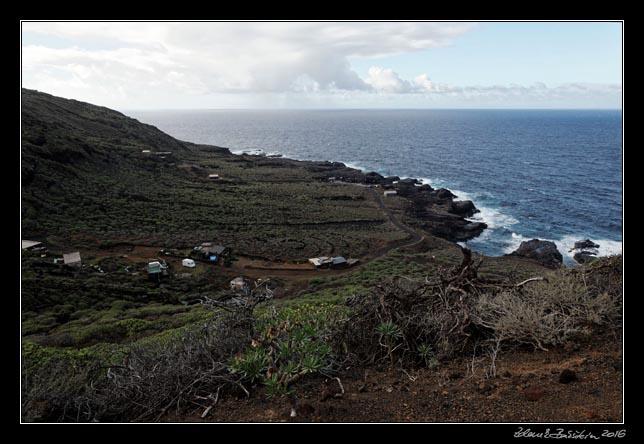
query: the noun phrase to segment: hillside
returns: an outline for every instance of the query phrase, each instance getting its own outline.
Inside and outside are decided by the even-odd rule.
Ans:
[[[455,202],[450,191],[396,178],[361,172],[336,162],[307,162],[253,155],[232,155],[228,149],[178,141],[154,128],[109,109],[23,89],[22,114],[22,238],[42,242],[46,251],[21,251],[23,386],[23,419],[30,421],[113,421],[196,420],[195,415],[229,421],[285,421],[284,410],[296,399],[307,400],[319,414],[298,417],[318,421],[382,421],[381,411],[411,404],[417,413],[390,417],[393,421],[446,419],[427,398],[439,392],[462,411],[477,389],[500,399],[496,411],[478,406],[472,414],[457,413],[448,420],[503,420],[503,401],[509,399],[522,409],[507,371],[539,375],[555,394],[560,387],[549,379],[541,363],[554,358],[551,372],[576,363],[580,352],[604,359],[587,374],[601,392],[592,408],[608,420],[621,416],[619,373],[609,373],[610,362],[618,362],[622,303],[622,257],[607,258],[575,269],[548,270],[535,261],[515,256],[485,258],[453,243],[478,235],[486,226],[466,220],[476,209],[472,202]],[[205,240],[226,246],[232,251],[227,262],[198,261],[193,269],[181,264]],[[306,260],[316,256],[342,256],[359,260],[351,267],[318,269]],[[336,380],[347,381],[348,394],[335,392],[314,403],[317,391]],[[158,280],[149,279],[145,266],[155,259],[168,263],[168,275]],[[57,263],[64,253],[79,251],[83,262],[78,268]],[[419,399],[407,396],[409,371],[419,374]],[[565,404],[552,411],[546,404],[528,410],[535,420],[567,408]],[[247,278],[248,288],[230,288],[235,277]],[[586,420],[582,411],[573,410],[564,418]],[[581,403],[584,397],[568,397],[566,402]],[[496,387],[487,391],[485,385],[498,379]],[[395,197],[384,197],[384,190],[396,191]],[[212,409],[225,401],[228,410]],[[468,362],[479,366],[468,374]],[[338,410],[325,406],[342,402]]]

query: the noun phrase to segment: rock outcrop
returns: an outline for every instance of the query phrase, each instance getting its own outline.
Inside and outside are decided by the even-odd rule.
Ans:
[[[576,250],[590,249],[588,248],[596,249],[600,247],[601,246],[588,239],[584,239],[586,240],[578,241],[576,242],[573,247],[570,251]]]
[[[341,162],[297,161],[322,181],[328,181],[356,183],[379,187],[378,192],[382,194],[382,190],[395,190],[397,195],[410,200],[411,204],[406,211],[413,220],[412,224],[430,232],[434,235],[453,242],[463,242],[478,236],[487,228],[487,224],[480,222],[473,222],[466,219],[479,211],[471,201],[453,201],[457,196],[446,188],[436,189],[416,178],[401,178],[397,176],[390,176],[386,177],[376,172],[369,172],[365,173],[357,169],[348,167]],[[286,159],[274,160],[282,163],[297,162]]]
[[[479,211],[474,205],[472,201],[468,200],[463,201],[453,201],[450,206],[449,212],[455,214],[465,217],[470,217]]]
[[[517,250],[509,254],[511,255],[529,258],[535,260],[545,266],[551,268],[557,268],[562,265],[563,259],[554,242],[535,239],[522,242]]]
[[[575,242],[574,246],[568,251],[571,252],[575,251],[573,258],[577,263],[582,264],[588,263],[593,261],[597,259],[599,245],[595,243],[589,239],[579,241]]]
[[[466,219],[479,211],[471,201],[454,201],[455,195],[446,189],[433,189],[429,184],[424,184],[416,179],[403,179],[392,185],[400,196],[410,199],[411,205],[406,212],[415,219],[420,227],[439,237],[455,242],[467,241],[481,234],[487,225],[481,222],[473,222]]]

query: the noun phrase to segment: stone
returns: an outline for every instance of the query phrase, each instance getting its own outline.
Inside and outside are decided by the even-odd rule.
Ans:
[[[585,240],[575,242],[574,246],[573,247],[570,251],[572,251],[576,249],[580,250],[583,249],[596,249],[600,247],[600,245],[596,244],[589,239],[585,239]]]
[[[552,268],[558,268],[562,265],[563,259],[554,242],[535,239],[529,241],[525,241],[520,244],[519,248],[510,254],[511,255],[523,257],[535,260],[545,266]]]
[[[580,264],[584,264],[589,263],[597,259],[596,254],[597,256],[597,253],[588,251],[581,251],[574,254],[573,258],[576,262]]]
[[[472,201],[468,200],[463,201],[452,201],[449,211],[451,213],[460,215],[464,217],[470,217],[479,211],[474,205]]]
[[[524,390],[524,394],[527,400],[532,401],[537,401],[541,399],[545,396],[545,390],[542,388],[538,386],[529,386]]]
[[[569,369],[564,369],[561,373],[559,377],[559,382],[565,384],[567,384],[571,382],[578,381],[578,378],[575,372]]]

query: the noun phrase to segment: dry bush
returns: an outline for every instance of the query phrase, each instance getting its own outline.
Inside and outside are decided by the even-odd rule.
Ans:
[[[568,341],[586,338],[598,329],[619,327],[621,323],[622,303],[622,271],[621,256],[601,259],[587,266],[559,270],[517,283],[482,279],[477,274],[478,264],[472,264],[469,250],[463,249],[464,258],[461,265],[450,270],[441,270],[431,279],[419,282],[404,278],[394,279],[375,287],[367,293],[348,299],[353,314],[340,335],[354,357],[364,362],[388,358],[404,364],[423,363],[419,356],[430,347],[436,358],[444,358],[465,352],[489,356],[492,362],[492,374],[495,358],[506,346],[525,344],[541,349],[564,344]]]
[[[236,378],[228,371],[231,357],[243,351],[250,345],[256,323],[254,309],[259,303],[272,298],[272,292],[263,287],[255,293],[227,295],[224,301],[204,298],[206,304],[217,308],[209,322],[199,328],[133,344],[119,363],[109,356],[97,361],[91,360],[82,362],[72,356],[63,355],[54,359],[34,359],[23,364],[23,419],[31,421],[116,421],[124,419],[131,421],[157,420],[172,408],[179,413],[189,408],[205,410],[217,402],[220,392],[237,387]]]
[[[548,345],[558,346],[571,340],[587,337],[597,328],[612,328],[621,326],[622,300],[621,275],[621,261],[610,258],[591,266],[559,271],[549,274],[546,280],[531,283],[525,286],[510,288],[495,294],[484,294],[477,301],[473,315],[474,322],[492,331],[496,341],[531,345],[544,351]]]
[[[107,370],[106,380],[96,392],[97,403],[105,408],[101,415],[102,419],[113,419],[126,417],[134,421],[158,419],[173,407],[178,412],[191,408],[207,408],[209,403],[214,403],[220,390],[224,388],[229,388],[235,383],[228,370],[228,362],[231,356],[244,350],[250,342],[248,320],[237,313],[220,312],[218,318],[203,328],[185,333],[179,338],[152,344],[137,344],[131,350],[122,366],[112,367]]]
[[[344,342],[357,359],[374,361],[379,357],[387,357],[393,362],[394,355],[399,362],[418,363],[434,362],[434,358],[444,358],[463,351],[477,333],[471,322],[473,304],[479,293],[477,286],[482,282],[477,275],[478,264],[472,264],[470,251],[463,248],[464,258],[462,264],[449,270],[442,270],[430,280],[419,282],[406,278],[396,278],[375,287],[368,293],[350,298],[348,303],[352,310],[352,316],[342,333]],[[385,335],[387,330],[397,331],[397,335]]]
[[[66,420],[73,421],[87,421],[86,412],[91,412],[92,408],[88,403],[89,398],[88,393],[87,381],[92,378],[93,369],[89,367],[78,368],[69,359],[61,358],[50,361],[46,367],[27,369],[23,366],[22,377],[22,418],[24,422],[55,421]]]

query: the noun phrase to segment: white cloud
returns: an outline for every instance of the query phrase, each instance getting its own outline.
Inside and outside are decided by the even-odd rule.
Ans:
[[[410,80],[401,77],[392,67],[373,65],[364,80],[352,68],[348,60],[355,58],[377,59],[384,56],[450,45],[454,40],[477,25],[469,23],[382,23],[360,22],[321,23],[301,22],[279,23],[270,22],[252,23],[217,22],[203,23],[100,23],[69,22],[65,23],[24,22],[22,32],[32,38],[22,48],[22,86],[42,90],[53,94],[120,108],[184,106],[203,107],[206,98],[236,96],[235,103],[252,104],[251,96],[269,102],[269,97],[280,97],[279,103],[288,104],[288,97],[298,96],[295,102],[301,105],[308,97],[312,103],[333,103],[333,101],[388,101],[387,96],[408,97],[413,96],[420,100],[440,102],[442,96],[478,102],[500,103],[525,99],[547,103],[563,102],[568,99],[587,101],[589,97],[597,97],[617,103],[621,98],[621,85],[605,85],[574,83],[550,87],[542,83],[530,85],[457,85],[435,82],[425,72]]]
[[[67,23],[23,22],[23,33],[39,36],[38,44],[23,45],[23,85],[55,92],[73,93],[72,84],[90,86],[106,92],[118,85],[134,97],[141,97],[155,87],[165,87],[167,92],[204,94],[242,92],[251,93],[305,91],[314,84],[314,90],[369,90],[370,86],[351,69],[348,59],[352,57],[367,57],[371,58],[446,45],[475,25],[467,23],[311,23],[305,22],[283,23],[81,23],[75,22]],[[48,36],[74,43],[68,47],[46,45]],[[71,85],[65,89],[60,72],[64,73]],[[50,68],[59,72],[58,78],[50,78]],[[309,79],[310,85],[303,89],[302,79]],[[52,91],[52,85],[65,91]]]
[[[412,86],[410,82],[401,79],[397,73],[390,69],[373,66],[368,71],[368,77],[365,82],[369,85],[376,91],[386,93],[406,93],[412,91]]]

